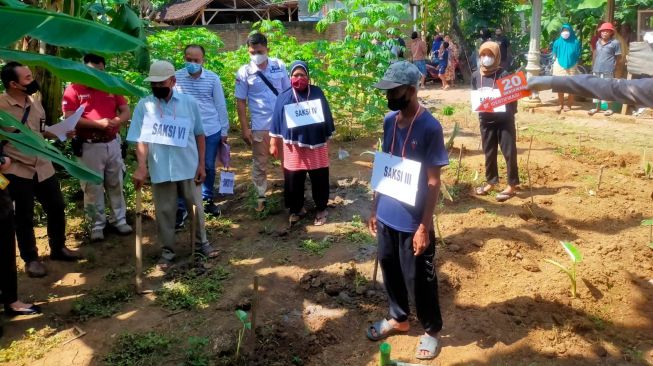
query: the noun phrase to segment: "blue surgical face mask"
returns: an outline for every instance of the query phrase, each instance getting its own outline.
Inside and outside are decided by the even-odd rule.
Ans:
[[[190,62],[186,62],[185,66],[188,73],[191,74],[195,74],[201,70],[201,65],[196,63]]]

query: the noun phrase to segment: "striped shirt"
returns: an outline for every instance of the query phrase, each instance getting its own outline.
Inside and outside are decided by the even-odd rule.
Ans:
[[[283,164],[284,168],[291,171],[308,170],[313,170],[327,167],[329,166],[328,143],[317,148],[313,149],[306,147],[301,147],[293,144],[285,143],[283,145]]]
[[[206,136],[210,136],[220,132],[222,136],[228,136],[229,121],[224,93],[219,76],[213,72],[202,68],[202,72],[198,78],[194,78],[184,69],[178,70],[175,75],[176,77],[176,84],[175,89],[181,93],[190,95],[196,99],[199,105],[204,130]]]

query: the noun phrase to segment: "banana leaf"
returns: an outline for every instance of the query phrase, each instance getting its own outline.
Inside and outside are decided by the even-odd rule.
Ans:
[[[68,158],[40,136],[35,133],[25,126],[11,115],[3,111],[0,111],[0,140],[7,140],[22,153],[34,156],[35,155],[51,161],[63,167],[71,175],[81,180],[97,184],[103,182],[103,177],[97,173],[89,169],[83,165]],[[2,128],[7,128],[13,131],[17,129],[21,132],[8,132]]]
[[[146,39],[143,20],[139,18],[138,14],[129,6],[126,4],[121,4],[116,12],[112,16],[112,20],[109,26],[116,29],[133,36],[141,40],[145,43]],[[136,59],[137,69],[140,71],[148,71],[150,64],[149,52],[146,46],[137,48],[134,52],[134,55]]]
[[[131,51],[146,46],[143,41],[120,31],[99,23],[59,13],[33,8],[23,8],[2,6],[0,10],[0,23],[3,29],[0,33],[0,46],[8,47],[26,35],[46,42],[51,45],[76,48],[92,52],[117,53]]]
[[[16,0],[0,0],[0,5],[4,5],[9,7],[20,8],[24,8],[28,7],[28,5],[20,1]]]
[[[148,94],[147,90],[130,84],[121,79],[104,72],[88,67],[80,62],[78,62],[53,56],[0,48],[0,59],[16,61],[29,66],[36,66],[43,67],[62,79],[70,82],[82,84],[95,89],[104,91],[108,93],[122,95],[128,95],[142,97]]]

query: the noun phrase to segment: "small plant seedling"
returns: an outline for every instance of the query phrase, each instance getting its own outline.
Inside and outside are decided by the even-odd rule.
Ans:
[[[454,141],[457,136],[460,132],[460,127],[458,122],[455,122],[454,127],[452,133],[447,142],[445,146],[445,147],[448,151],[452,149],[454,145]]]
[[[567,242],[561,241],[561,244],[567,253],[570,257],[572,263],[570,269],[564,266],[558,262],[550,259],[545,259],[544,261],[553,265],[557,267],[569,277],[571,284],[571,291],[573,298],[577,297],[577,280],[576,265],[582,261],[582,255],[578,249],[571,242]]]
[[[641,222],[641,226],[647,226],[650,228],[649,235],[649,242],[648,246],[653,249],[653,218],[649,219],[646,219]]]
[[[243,325],[243,328],[239,330],[238,337],[237,347],[236,352],[236,356],[235,354],[236,359],[239,359],[240,353],[240,348],[245,335],[245,332],[252,329],[252,325],[248,318],[248,313],[240,309],[235,311],[236,315]]]

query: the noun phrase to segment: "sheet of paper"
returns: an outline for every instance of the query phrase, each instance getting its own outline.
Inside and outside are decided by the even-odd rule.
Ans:
[[[220,175],[220,180],[219,193],[222,194],[233,194],[234,187],[235,183],[235,173],[222,171]]]
[[[69,131],[74,130],[76,125],[81,117],[85,109],[85,105],[81,105],[75,112],[75,113],[66,118],[61,122],[54,125],[45,127],[45,131],[49,132],[57,136],[60,141],[66,141],[67,138],[66,133]]]
[[[382,152],[376,152],[373,167],[371,182],[372,189],[378,192],[396,199],[411,206],[415,206],[416,196],[418,191],[419,179],[421,168],[421,163],[416,161],[395,156]]]

